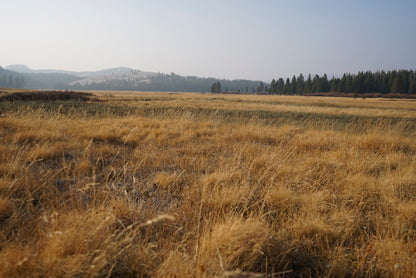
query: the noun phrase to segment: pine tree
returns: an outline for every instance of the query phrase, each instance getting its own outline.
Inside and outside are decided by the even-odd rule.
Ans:
[[[416,94],[416,76],[414,76],[411,82],[409,87],[408,94]]]
[[[392,87],[394,82],[394,78],[395,79],[397,75],[397,71],[393,70],[394,71],[389,71],[388,76],[389,76],[388,81],[388,91],[390,92],[392,91]]]
[[[312,84],[312,88],[311,92],[313,93],[318,92],[322,92],[321,83],[321,78],[316,74],[313,79]]]
[[[260,82],[259,86],[257,87],[256,92],[259,93],[264,91],[264,86],[263,82]]]
[[[303,73],[302,75],[301,73],[297,79],[296,92],[296,94],[301,95],[302,95],[304,90],[305,84]]]
[[[277,92],[277,85],[275,80],[274,78],[271,82],[269,92],[271,94],[276,94]]]
[[[285,83],[284,85],[284,80],[283,78],[279,78],[277,84],[277,92],[275,93],[279,94],[283,94],[284,93],[284,89]]]
[[[403,83],[399,74],[397,74],[394,79],[393,82],[393,84],[391,88],[391,93],[395,93],[399,94],[404,93]]]
[[[351,74],[347,74],[349,75],[346,75],[345,84],[345,92],[348,93],[352,92],[353,90],[353,78]]]
[[[328,92],[330,88],[329,83],[326,72],[321,79],[321,89],[320,91],[324,92]]]
[[[213,83],[211,86],[211,93],[216,93],[217,91],[217,83]]]
[[[296,93],[297,86],[297,82],[296,77],[294,74],[291,81],[290,92],[290,94],[293,95]]]
[[[211,93],[220,93],[222,92],[221,85],[219,81],[216,82],[211,85]]]
[[[363,72],[359,72],[355,77],[354,75],[353,82],[353,91],[357,93],[361,93],[363,92],[364,84],[364,74]]]
[[[336,92],[338,88],[339,80],[338,78],[332,77],[330,83],[330,91],[335,92]]]
[[[374,92],[375,90],[374,77],[371,71],[367,71],[364,75],[363,86],[363,92]]]
[[[303,92],[305,94],[310,94],[312,91],[312,83],[311,74],[309,74],[308,77],[308,79],[306,80]]]
[[[389,92],[390,91],[389,84],[389,78],[388,73],[387,73],[383,71],[381,73],[381,81],[380,90],[382,94],[385,94]]]
[[[222,91],[222,87],[220,82],[218,80],[217,85],[217,93],[221,93]]]
[[[290,94],[291,87],[290,80],[291,79],[287,78],[284,86],[283,94]]]
[[[343,74],[343,75],[338,84],[337,90],[338,92],[342,92],[342,93],[346,92],[346,87],[345,89],[346,81],[346,74]]]
[[[401,79],[403,89],[403,93],[407,93],[409,89],[410,85],[410,72],[407,70],[402,70],[398,72],[400,73],[399,74]]]

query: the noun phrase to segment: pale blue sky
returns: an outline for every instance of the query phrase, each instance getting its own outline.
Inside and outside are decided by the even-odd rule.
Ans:
[[[412,0],[244,0],[112,0],[36,0],[10,0],[1,2],[0,17],[0,65],[4,67],[11,64],[25,64],[34,69],[97,70],[112,67],[125,66],[143,70],[209,77],[258,79],[268,81],[273,78],[312,73],[336,75],[346,72],[354,73],[361,70],[416,69],[416,1]]]

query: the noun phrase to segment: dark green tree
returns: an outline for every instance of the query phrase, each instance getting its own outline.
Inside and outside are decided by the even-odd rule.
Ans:
[[[402,78],[400,74],[397,74],[394,79],[393,82],[391,89],[391,93],[395,93],[400,94],[404,93],[405,91],[403,84]]]
[[[348,73],[346,76],[345,81],[345,92],[348,93],[352,92],[353,90],[353,79],[352,75]]]
[[[217,82],[214,82],[211,86],[211,93],[221,93],[222,91],[221,84],[218,80]]]
[[[367,71],[364,75],[363,81],[363,85],[362,92],[374,92],[375,90],[375,84],[374,75],[371,71]]]
[[[334,77],[332,77],[329,83],[330,87],[330,91],[332,92],[336,92],[338,88],[339,79]]]
[[[283,78],[279,78],[277,82],[277,94],[283,94],[284,92],[285,83]]]
[[[257,87],[256,92],[259,93],[264,91],[264,86],[263,82],[260,82],[259,86]]]
[[[305,82],[303,74],[301,74],[297,77],[296,84],[296,91],[295,93],[299,95],[302,95],[304,90],[305,84]]]
[[[272,79],[271,84],[270,82],[269,94],[276,94],[277,92],[277,85],[275,79]]]
[[[416,94],[416,76],[414,76],[411,82],[409,87],[408,94]]]
[[[389,92],[391,92],[394,81],[394,79],[395,79],[397,75],[397,71],[395,70],[394,70],[388,73],[388,85],[387,87],[389,88]]]
[[[213,83],[211,86],[211,93],[216,93],[217,91],[217,83]]]
[[[313,93],[318,92],[322,92],[321,79],[319,76],[319,75],[316,74],[313,79],[312,84],[312,88],[311,92]]]
[[[287,78],[284,86],[283,94],[290,94],[291,88],[290,80],[291,79]]]
[[[410,71],[406,70],[400,70],[399,72],[400,78],[401,76],[402,85],[404,93],[407,93],[409,89],[411,80]]]
[[[390,91],[389,84],[389,78],[387,74],[385,73],[383,74],[382,72],[381,82],[381,86],[380,90],[382,94],[385,94],[389,92]]]
[[[346,79],[346,74],[343,74],[343,75],[338,84],[337,90],[335,91],[340,92],[345,92],[346,88],[345,89]]]
[[[312,83],[311,74],[309,74],[307,80],[306,80],[303,92],[305,94],[310,94],[312,91]]]
[[[297,85],[297,80],[295,75],[293,75],[291,82],[290,90],[289,94],[293,95],[294,94],[296,93]]]
[[[304,88],[305,86],[305,82],[303,74],[300,74],[297,79],[296,88],[296,94],[301,95],[303,94]]]
[[[359,72],[355,77],[354,75],[353,82],[353,86],[352,90],[357,93],[361,93],[365,91],[363,90],[364,86],[364,74],[363,72]]]
[[[329,92],[330,88],[330,86],[327,75],[326,73],[322,76],[321,81],[321,90],[319,91],[325,92]]]

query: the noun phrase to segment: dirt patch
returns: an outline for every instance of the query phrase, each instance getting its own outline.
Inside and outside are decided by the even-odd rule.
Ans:
[[[90,93],[83,92],[65,91],[37,91],[35,92],[18,92],[12,93],[5,95],[0,95],[0,101],[15,101],[19,100],[28,101],[50,101],[65,100],[88,101],[98,101],[98,98],[94,97],[94,95]]]

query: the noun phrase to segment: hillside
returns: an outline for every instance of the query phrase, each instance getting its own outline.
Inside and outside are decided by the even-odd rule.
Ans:
[[[24,85],[21,80],[22,76],[22,74],[12,71],[5,69],[4,68],[0,66],[0,88],[17,88],[25,86]]]
[[[258,86],[261,81],[243,80],[231,80],[211,78],[204,78],[193,76],[182,76],[174,73],[168,74],[144,71],[123,67],[112,68],[98,71],[84,72],[80,72],[60,70],[34,70],[24,65],[13,65],[6,67],[6,71],[3,75],[7,79],[9,75],[24,77],[24,88],[45,89],[84,90],[116,90],[121,91],[125,90],[146,91],[170,91],[193,92],[199,92],[210,91],[211,85],[216,82],[221,82],[224,91],[228,91],[253,92]],[[0,79],[2,74],[0,72]]]

